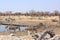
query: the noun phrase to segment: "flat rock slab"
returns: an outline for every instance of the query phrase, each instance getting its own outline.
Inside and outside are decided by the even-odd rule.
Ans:
[[[0,40],[19,40],[21,39],[15,36],[0,36]]]

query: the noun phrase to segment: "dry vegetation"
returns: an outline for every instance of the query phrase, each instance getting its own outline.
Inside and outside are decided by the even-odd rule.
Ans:
[[[11,24],[15,23],[24,24],[29,24],[34,25],[34,27],[37,27],[37,31],[40,35],[44,30],[53,30],[54,31],[56,35],[60,35],[60,24],[59,26],[60,22],[60,19],[59,21],[60,17],[60,12],[58,11],[54,11],[53,13],[47,12],[38,12],[30,11],[32,12],[28,12],[21,14],[23,13],[18,12],[14,13],[11,12],[3,13],[1,11],[0,16],[0,24],[1,22],[6,23],[11,23]],[[26,36],[26,37],[31,39],[29,36],[27,37],[28,33],[27,35],[27,31],[18,31],[14,33],[15,35],[22,36]],[[11,33],[9,32],[0,32],[0,36],[1,34],[4,35],[9,35]],[[28,30],[32,32],[32,35],[34,35],[35,30],[34,30],[30,29],[32,30]],[[45,26],[41,26],[40,24],[41,23]],[[29,26],[28,28],[30,28]],[[8,19],[10,20],[7,20]],[[37,25],[38,26],[36,26],[36,25]],[[27,39],[26,38],[26,40],[27,40]]]

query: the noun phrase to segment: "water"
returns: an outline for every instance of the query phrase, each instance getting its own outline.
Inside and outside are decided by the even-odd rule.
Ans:
[[[0,25],[0,32],[4,32],[8,30],[4,27],[6,27],[8,25]],[[20,27],[20,30],[24,31],[26,28],[24,27]],[[17,28],[17,30],[18,30],[18,29]]]
[[[6,31],[8,29],[5,29],[6,25],[0,25],[0,33],[2,31]]]

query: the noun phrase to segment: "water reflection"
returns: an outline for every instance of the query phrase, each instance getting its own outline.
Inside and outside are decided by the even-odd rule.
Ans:
[[[22,31],[25,31],[26,27],[20,27],[21,32]]]
[[[0,25],[0,32],[3,32],[8,30],[4,28],[7,26],[6,25]]]
[[[5,27],[8,25],[0,25],[0,32],[7,32],[7,29]],[[22,27],[21,25],[20,29],[21,31],[25,31],[26,27]],[[18,29],[15,30],[18,31]]]

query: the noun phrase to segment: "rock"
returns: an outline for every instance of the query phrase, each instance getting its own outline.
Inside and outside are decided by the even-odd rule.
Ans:
[[[5,35],[0,35],[0,40],[20,40],[20,38],[16,37],[17,36]]]

